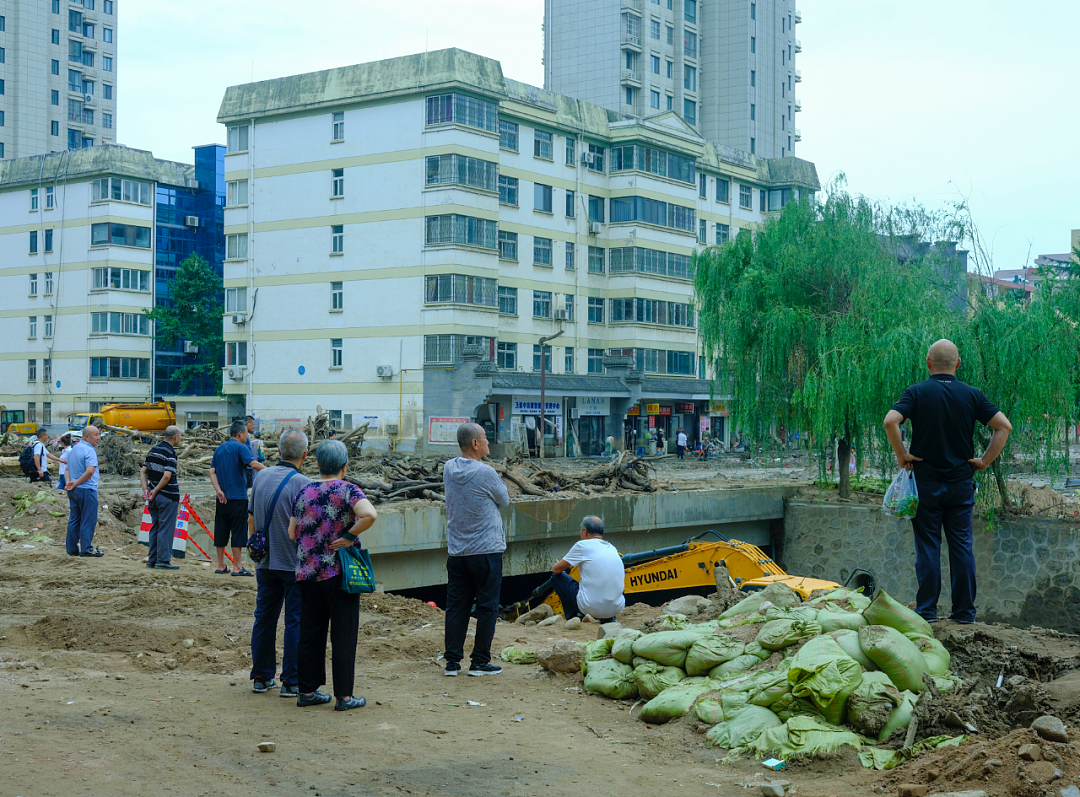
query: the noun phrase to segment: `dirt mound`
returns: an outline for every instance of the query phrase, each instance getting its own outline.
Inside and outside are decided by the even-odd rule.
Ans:
[[[636,603],[629,606],[619,615],[617,619],[625,628],[640,629],[648,622],[653,621],[662,616],[661,608],[642,603]]]
[[[1034,486],[1025,482],[1009,482],[1010,496],[1020,514],[1051,519],[1080,521],[1080,500],[1077,496],[1064,494],[1048,486]]]

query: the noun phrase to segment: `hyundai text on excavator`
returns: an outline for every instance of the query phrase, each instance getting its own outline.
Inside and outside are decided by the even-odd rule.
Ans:
[[[816,590],[828,591],[841,587],[839,583],[813,578],[789,575],[759,548],[751,544],[726,538],[715,530],[709,530],[678,545],[643,552],[621,555],[625,571],[624,592],[628,606],[635,595],[645,602],[655,602],[662,592],[668,599],[682,594],[703,594],[716,588],[717,568],[726,568],[726,577],[733,588],[747,592],[759,591],[772,583],[784,583],[806,600]],[[546,602],[557,613],[562,613],[561,603],[550,580],[538,587],[525,599],[501,608],[500,617],[509,621]],[[865,594],[874,594],[875,576],[868,570],[856,569],[848,580],[848,584],[854,579],[856,587],[864,587]],[[579,570],[575,567],[568,574],[576,580],[580,579]],[[715,541],[701,541],[706,536],[716,537]]]

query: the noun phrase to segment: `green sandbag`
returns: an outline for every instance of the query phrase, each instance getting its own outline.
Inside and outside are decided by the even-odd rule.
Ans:
[[[686,677],[684,672],[681,668],[665,666],[652,661],[648,661],[634,669],[634,677],[640,696],[646,699],[651,699],[670,687],[680,682]]]
[[[867,671],[876,671],[878,668],[866,655],[862,650],[859,644],[859,640],[857,631],[846,629],[827,634],[837,641],[844,653],[856,661]]]
[[[751,704],[771,708],[775,704],[791,694],[791,689],[790,685],[787,681],[785,672],[776,672],[772,683],[765,686],[754,694],[748,702]]]
[[[538,662],[538,654],[534,652],[526,650],[515,645],[511,645],[503,649],[499,657],[503,661],[515,664],[532,664]]]
[[[792,607],[801,604],[801,598],[795,591],[783,584],[773,582],[769,584],[763,590],[752,593],[741,601],[721,614],[721,620],[756,611],[767,601],[775,606]]]
[[[822,629],[816,622],[785,619],[777,619],[765,623],[760,630],[755,640],[763,649],[770,651],[776,651],[787,647],[802,639],[810,638],[821,634]]]
[[[588,662],[588,672],[584,681],[584,691],[601,694],[609,698],[618,700],[638,697],[638,692],[633,669],[628,665],[611,659]]]
[[[780,726],[780,720],[769,709],[757,706],[747,706],[730,719],[717,725],[706,734],[707,741],[720,747],[730,749],[741,748],[751,743],[769,729]]]
[[[690,624],[686,616],[682,614],[674,614],[672,615],[665,615],[661,621],[661,627],[664,631],[685,630]]]
[[[685,670],[689,676],[704,675],[709,673],[714,667],[742,655],[745,647],[744,643],[733,640],[722,634],[709,634],[698,638],[688,650],[685,660]]]
[[[785,760],[799,756],[827,755],[836,752],[841,746],[848,745],[858,750],[863,746],[861,738],[856,734],[836,726],[808,716],[795,716],[782,725],[768,729],[757,738],[746,745],[751,751],[761,755],[769,754]]]
[[[923,656],[927,672],[936,677],[945,676],[949,671],[951,663],[951,655],[944,645],[934,638],[919,634],[909,634],[904,635],[915,644]]]
[[[693,710],[697,719],[706,724],[713,725],[729,720],[747,705],[747,694],[743,692],[724,692],[715,697],[705,696],[696,702]]]
[[[868,623],[863,615],[858,613],[841,611],[837,609],[823,608],[817,613],[817,621],[821,628],[823,633],[830,633],[834,631],[847,629],[855,630]]]
[[[954,691],[963,683],[960,678],[950,675],[944,676],[933,676],[934,683],[938,690],[944,694]]]
[[[812,607],[800,606],[794,607],[770,607],[764,614],[766,622],[776,620],[795,620],[807,622],[816,621],[818,610]]]
[[[636,670],[637,668],[650,661],[649,659],[645,659],[644,657],[634,656],[631,662],[631,666]]]
[[[819,608],[829,608],[833,611],[841,610],[862,613],[870,604],[872,600],[860,591],[839,587],[817,598],[808,601],[807,605]]]
[[[897,690],[919,692],[924,690],[923,676],[926,672],[926,662],[916,645],[896,629],[881,625],[869,625],[858,630],[860,646],[865,654],[884,672],[888,674]]]
[[[759,665],[761,661],[757,656],[743,654],[712,669],[709,674],[710,678],[722,681],[736,674],[741,673],[751,668]]]
[[[697,633],[706,635],[718,633],[720,628],[719,621],[715,620],[702,623],[698,623],[687,626],[686,630],[692,631]]]
[[[910,609],[894,600],[884,590],[879,590],[878,594],[868,608],[862,612],[869,625],[882,625],[896,629],[903,634],[916,633],[933,638],[933,632],[927,621]]]
[[[917,697],[913,692],[903,692],[901,703],[895,708],[885,725],[879,733],[876,740],[880,743],[885,743],[896,731],[908,729]]]
[[[883,750],[879,748],[871,748],[858,753],[859,760],[864,767],[879,770],[888,770],[914,758],[924,751],[959,745],[969,737],[965,735],[954,737],[941,735],[924,739],[917,742],[910,747],[897,750]],[[986,793],[984,792],[966,792],[970,793]]]
[[[662,724],[674,719],[680,718],[688,713],[698,697],[712,689],[708,683],[681,683],[664,690],[644,705],[638,717],[642,721],[655,724]]]
[[[610,656],[614,638],[608,638],[588,642],[585,646],[585,652],[584,661],[596,661]]]
[[[632,644],[643,634],[639,631],[631,629],[625,629],[616,636],[611,647],[611,654],[614,659],[626,664],[633,664],[633,659]]]
[[[858,663],[846,655],[835,640],[828,636],[820,636],[808,641],[792,658],[787,677],[793,695],[810,701],[821,715],[830,723],[839,724],[844,721],[848,697],[862,682],[862,668]]]
[[[851,695],[848,702],[847,711],[848,722],[862,732],[870,736],[876,737],[886,725],[895,709],[903,700],[902,694],[892,683],[888,675],[883,672],[864,673],[862,683]]]
[[[643,635],[633,642],[632,649],[634,655],[646,658],[663,665],[683,668],[687,651],[702,635],[689,631],[666,631]]]
[[[757,642],[753,641],[754,642],[747,643],[743,651],[744,655],[752,655],[762,661],[768,658],[772,655],[773,651],[768,650],[763,647]]]

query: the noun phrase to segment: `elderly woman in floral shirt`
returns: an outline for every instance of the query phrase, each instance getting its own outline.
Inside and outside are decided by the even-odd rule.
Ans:
[[[332,697],[317,688],[326,682],[325,658],[328,627],[332,648],[333,691],[336,698],[335,710],[342,711],[365,706],[365,698],[352,696],[359,615],[359,595],[342,591],[342,572],[337,551],[354,543],[358,535],[372,526],[377,516],[375,509],[357,486],[344,480],[348,457],[346,446],[338,440],[324,440],[317,449],[316,456],[320,478],[302,488],[295,498],[288,534],[297,544],[296,582],[301,594],[301,613],[297,660],[299,696],[296,704],[301,707],[328,703]]]

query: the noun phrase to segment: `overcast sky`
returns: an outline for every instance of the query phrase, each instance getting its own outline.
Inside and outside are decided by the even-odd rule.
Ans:
[[[913,0],[885,3],[862,0],[805,0],[798,5],[805,21],[796,29],[804,51],[795,60],[804,77],[798,91],[804,109],[797,121],[804,139],[795,154],[816,163],[823,184],[842,171],[851,190],[888,202],[917,201],[934,208],[967,197],[982,235],[992,244],[995,268],[1016,268],[1038,254],[1068,252],[1070,229],[1080,228],[1080,105],[1076,93],[1080,64],[1080,1],[1048,0],[1019,7],[1014,0]],[[230,85],[454,46],[501,60],[505,75],[542,87],[542,0],[312,0],[299,4],[292,0],[122,0],[118,5],[118,142],[152,151],[159,157],[192,162],[191,145],[224,141],[224,130],[214,121],[225,88]]]

